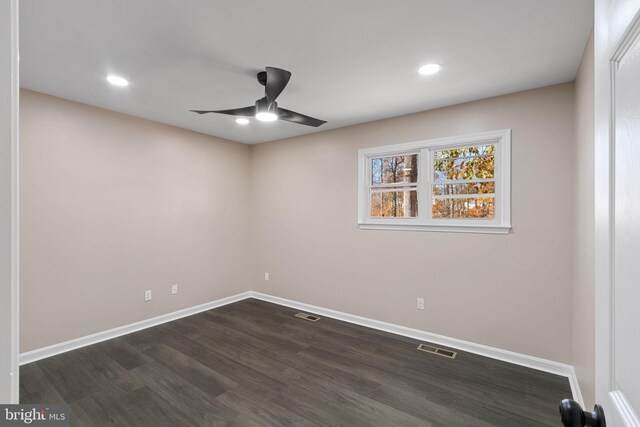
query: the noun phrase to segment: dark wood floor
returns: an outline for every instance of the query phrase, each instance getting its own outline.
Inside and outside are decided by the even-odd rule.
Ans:
[[[279,426],[283,425],[358,426],[560,426],[557,408],[560,400],[571,396],[569,384],[565,378],[463,352],[454,360],[417,351],[418,341],[326,318],[315,323],[294,317],[298,310],[250,299],[20,367],[21,401],[25,403],[67,403],[72,411],[72,425],[165,426]]]

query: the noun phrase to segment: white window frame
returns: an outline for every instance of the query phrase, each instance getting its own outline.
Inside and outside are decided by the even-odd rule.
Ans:
[[[358,152],[358,225],[362,229],[462,232],[500,234],[509,234],[511,226],[511,128],[495,131],[421,141],[361,149]],[[431,206],[433,178],[433,152],[445,149],[483,145],[488,144],[495,145],[494,171],[495,189],[495,219],[461,219],[432,218]],[[371,159],[404,155],[417,154],[418,180],[417,186],[418,198],[418,216],[414,218],[370,218]]]

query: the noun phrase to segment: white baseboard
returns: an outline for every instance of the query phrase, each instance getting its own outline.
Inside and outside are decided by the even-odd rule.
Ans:
[[[570,384],[571,390],[573,396],[573,400],[579,403],[582,407],[586,409],[581,391],[579,385],[578,379],[575,370],[573,366],[571,366],[571,371],[569,375],[567,375]]]
[[[251,292],[251,297],[273,303],[286,306],[324,316],[395,334],[433,343],[503,361],[562,376],[567,377],[570,383],[573,399],[584,406],[582,396],[573,366],[549,360],[462,340],[411,328],[341,312],[274,296],[257,292]]]
[[[347,322],[448,347],[558,375],[568,378],[574,400],[584,406],[583,400],[576,375],[573,366],[536,357],[522,354],[428,332],[337,311],[253,291],[248,291],[239,294],[182,310],[86,336],[20,354],[19,363],[22,365],[144,329],[242,300],[249,298],[253,298],[309,312]]]
[[[23,353],[19,354],[19,364],[23,365],[46,358],[83,347],[111,339],[165,323],[235,302],[251,297],[251,292],[246,292],[236,295],[180,310],[174,312],[115,328],[63,342]]]

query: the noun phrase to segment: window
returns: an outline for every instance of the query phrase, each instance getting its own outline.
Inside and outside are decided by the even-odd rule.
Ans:
[[[484,145],[471,146],[433,151],[432,160],[429,165],[433,167],[433,183],[431,192],[432,210],[432,218],[482,218],[491,219],[495,218],[495,144],[488,144]]]
[[[372,158],[371,163],[371,183],[369,191],[370,197],[370,214],[372,218],[417,218],[417,153],[399,156]]]
[[[510,228],[510,129],[479,134],[364,149],[359,150],[359,223],[361,228],[497,233],[506,234]]]

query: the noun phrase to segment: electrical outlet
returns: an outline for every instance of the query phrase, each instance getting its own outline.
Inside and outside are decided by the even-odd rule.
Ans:
[[[171,287],[171,294],[174,295],[178,293],[178,284],[173,284]]]
[[[264,279],[265,281],[269,281],[270,279],[269,273],[267,272],[265,272],[264,275]]]
[[[424,299],[422,298],[417,298],[417,309],[422,310],[424,310]]]
[[[150,290],[145,290],[145,292],[144,297],[145,301],[150,301],[152,298],[152,291]]]

